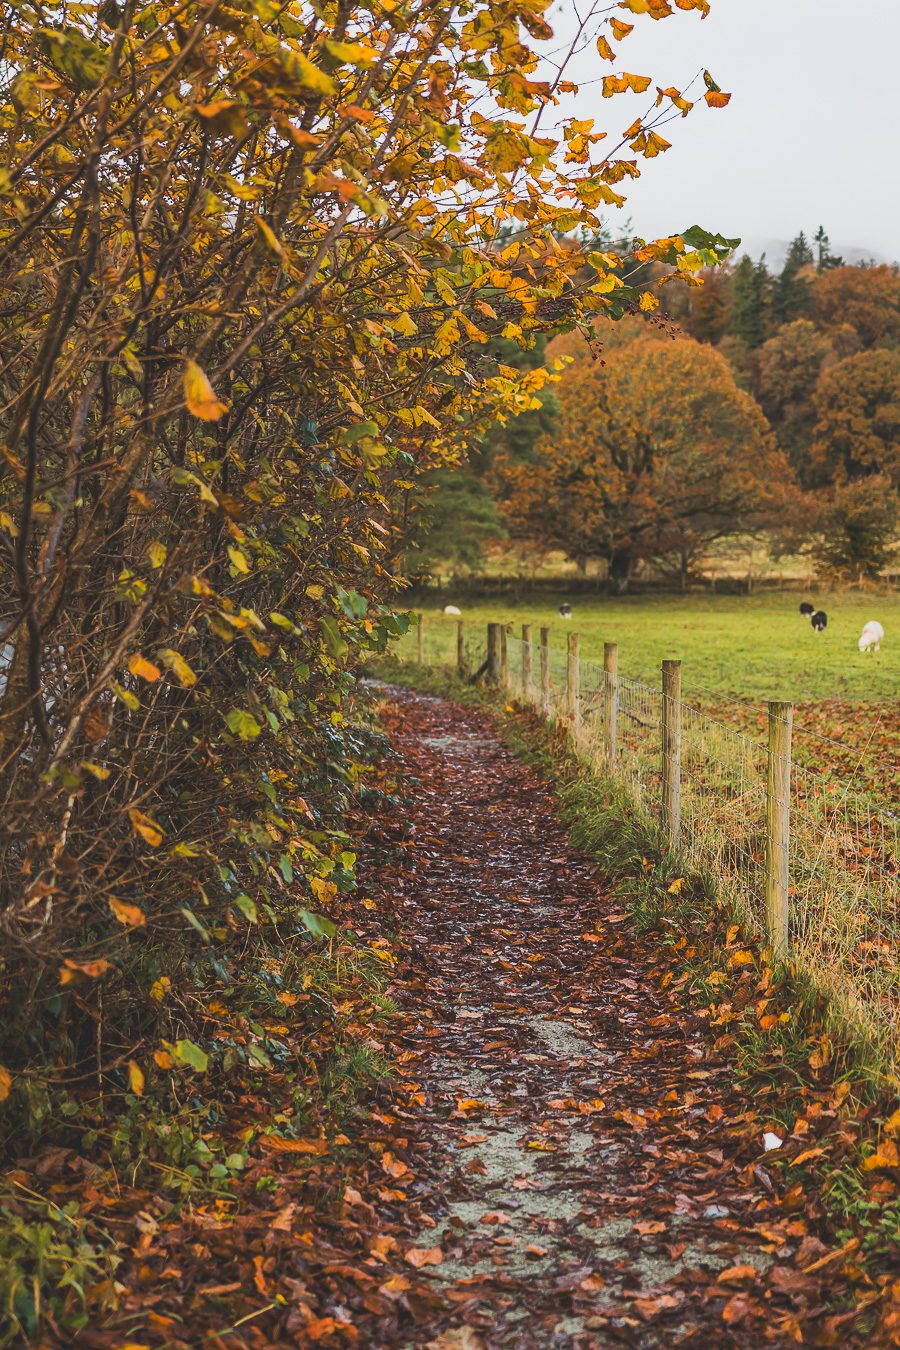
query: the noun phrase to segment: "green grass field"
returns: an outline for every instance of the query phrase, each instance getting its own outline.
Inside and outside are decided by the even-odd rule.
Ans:
[[[681,659],[684,694],[736,695],[749,700],[785,699],[805,703],[814,700],[839,700],[856,703],[896,702],[900,696],[900,594],[861,596],[855,593],[809,596],[829,614],[826,632],[818,635],[798,611],[802,594],[789,590],[746,597],[657,595],[616,598],[574,598],[572,621],[559,621],[555,610],[566,595],[516,603],[508,599],[460,605],[468,630],[480,636],[489,620],[513,622],[516,635],[522,622],[532,623],[536,642],[538,626],[550,626],[552,645],[564,647],[569,631],[580,633],[582,658],[602,660],[604,641],[618,642],[620,673],[657,685],[663,658]],[[450,655],[455,648],[455,621],[444,619],[438,607],[424,608],[427,642]],[[879,653],[862,655],[856,644],[865,621],[879,619],[887,635]],[[402,643],[400,653],[409,658],[415,650],[415,633]]]
[[[794,757],[797,763],[839,783],[843,791],[867,794],[880,806],[896,812],[900,796],[900,594],[811,594],[809,598],[828,612],[827,630],[818,635],[799,613],[800,592],[772,591],[755,596],[640,596],[621,598],[573,598],[573,620],[560,622],[555,611],[566,594],[518,603],[503,597],[481,604],[462,603],[470,664],[482,661],[488,620],[510,622],[517,636],[522,622],[531,622],[536,645],[540,625],[551,628],[551,645],[564,650],[569,632],[580,633],[582,659],[602,661],[604,641],[617,641],[620,675],[660,688],[662,659],[681,659],[683,699],[710,716],[763,742],[766,737],[766,700],[779,699],[795,703]],[[439,606],[424,607],[427,662],[455,662],[456,621],[442,616]],[[860,654],[857,637],[868,619],[879,619],[887,633],[880,653]],[[416,660],[417,640],[415,629],[398,646],[397,655],[406,660]],[[515,691],[519,659],[513,646],[510,667]]]

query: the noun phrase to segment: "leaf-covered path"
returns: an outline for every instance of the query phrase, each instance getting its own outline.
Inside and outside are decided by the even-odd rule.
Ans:
[[[762,1123],[702,1027],[660,982],[651,950],[604,894],[593,864],[570,849],[549,789],[498,742],[484,714],[414,693],[392,691],[384,723],[413,780],[403,818],[385,827],[403,833],[409,863],[391,878],[402,954],[394,989],[406,1027],[399,1039],[400,1082],[394,1085],[395,1110],[383,1119],[403,1137],[381,1162],[418,1221],[419,1233],[404,1254],[409,1275],[391,1276],[382,1291],[396,1304],[368,1343],[470,1350],[480,1347],[741,1346],[856,1343],[840,1302],[842,1256],[816,1232],[815,1202],[797,1188],[785,1196],[767,1169]]]

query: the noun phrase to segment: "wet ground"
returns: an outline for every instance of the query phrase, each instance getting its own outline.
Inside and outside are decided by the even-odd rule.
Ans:
[[[802,1193],[784,1193],[767,1166],[766,1123],[735,1087],[732,1066],[716,1052],[706,1029],[660,983],[650,940],[634,936],[627,916],[610,901],[592,863],[569,848],[548,788],[498,743],[484,714],[411,692],[390,689],[384,723],[411,776],[414,809],[403,821],[411,864],[391,880],[403,954],[394,988],[407,1027],[397,1047],[402,1077],[395,1086],[409,1172],[399,1181],[422,1221],[406,1260],[434,1296],[418,1306],[417,1325],[385,1321],[378,1344],[456,1350],[546,1347],[832,1345],[857,1345],[841,1305],[841,1260]]]

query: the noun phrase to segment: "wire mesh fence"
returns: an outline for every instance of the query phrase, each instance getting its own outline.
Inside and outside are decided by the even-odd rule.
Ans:
[[[456,668],[471,676],[480,670],[507,687],[511,695],[568,727],[576,750],[585,760],[625,784],[637,804],[661,823],[688,862],[715,875],[718,890],[738,909],[749,929],[795,963],[879,1052],[885,1069],[900,1069],[900,814],[868,798],[853,794],[846,785],[790,764],[791,716],[789,705],[770,704],[767,743],[719,720],[680,698],[680,683],[665,690],[618,674],[616,647],[608,643],[604,663],[581,658],[574,634],[566,648],[550,645],[547,630],[524,630],[524,637],[492,624],[498,642],[492,670],[490,638],[484,629],[458,622],[430,622],[404,640],[403,657]]]

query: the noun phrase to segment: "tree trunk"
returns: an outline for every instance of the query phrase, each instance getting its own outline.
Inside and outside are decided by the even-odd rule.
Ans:
[[[608,557],[608,566],[609,588],[612,593],[622,595],[628,592],[633,566],[633,558],[630,549],[613,549]]]

